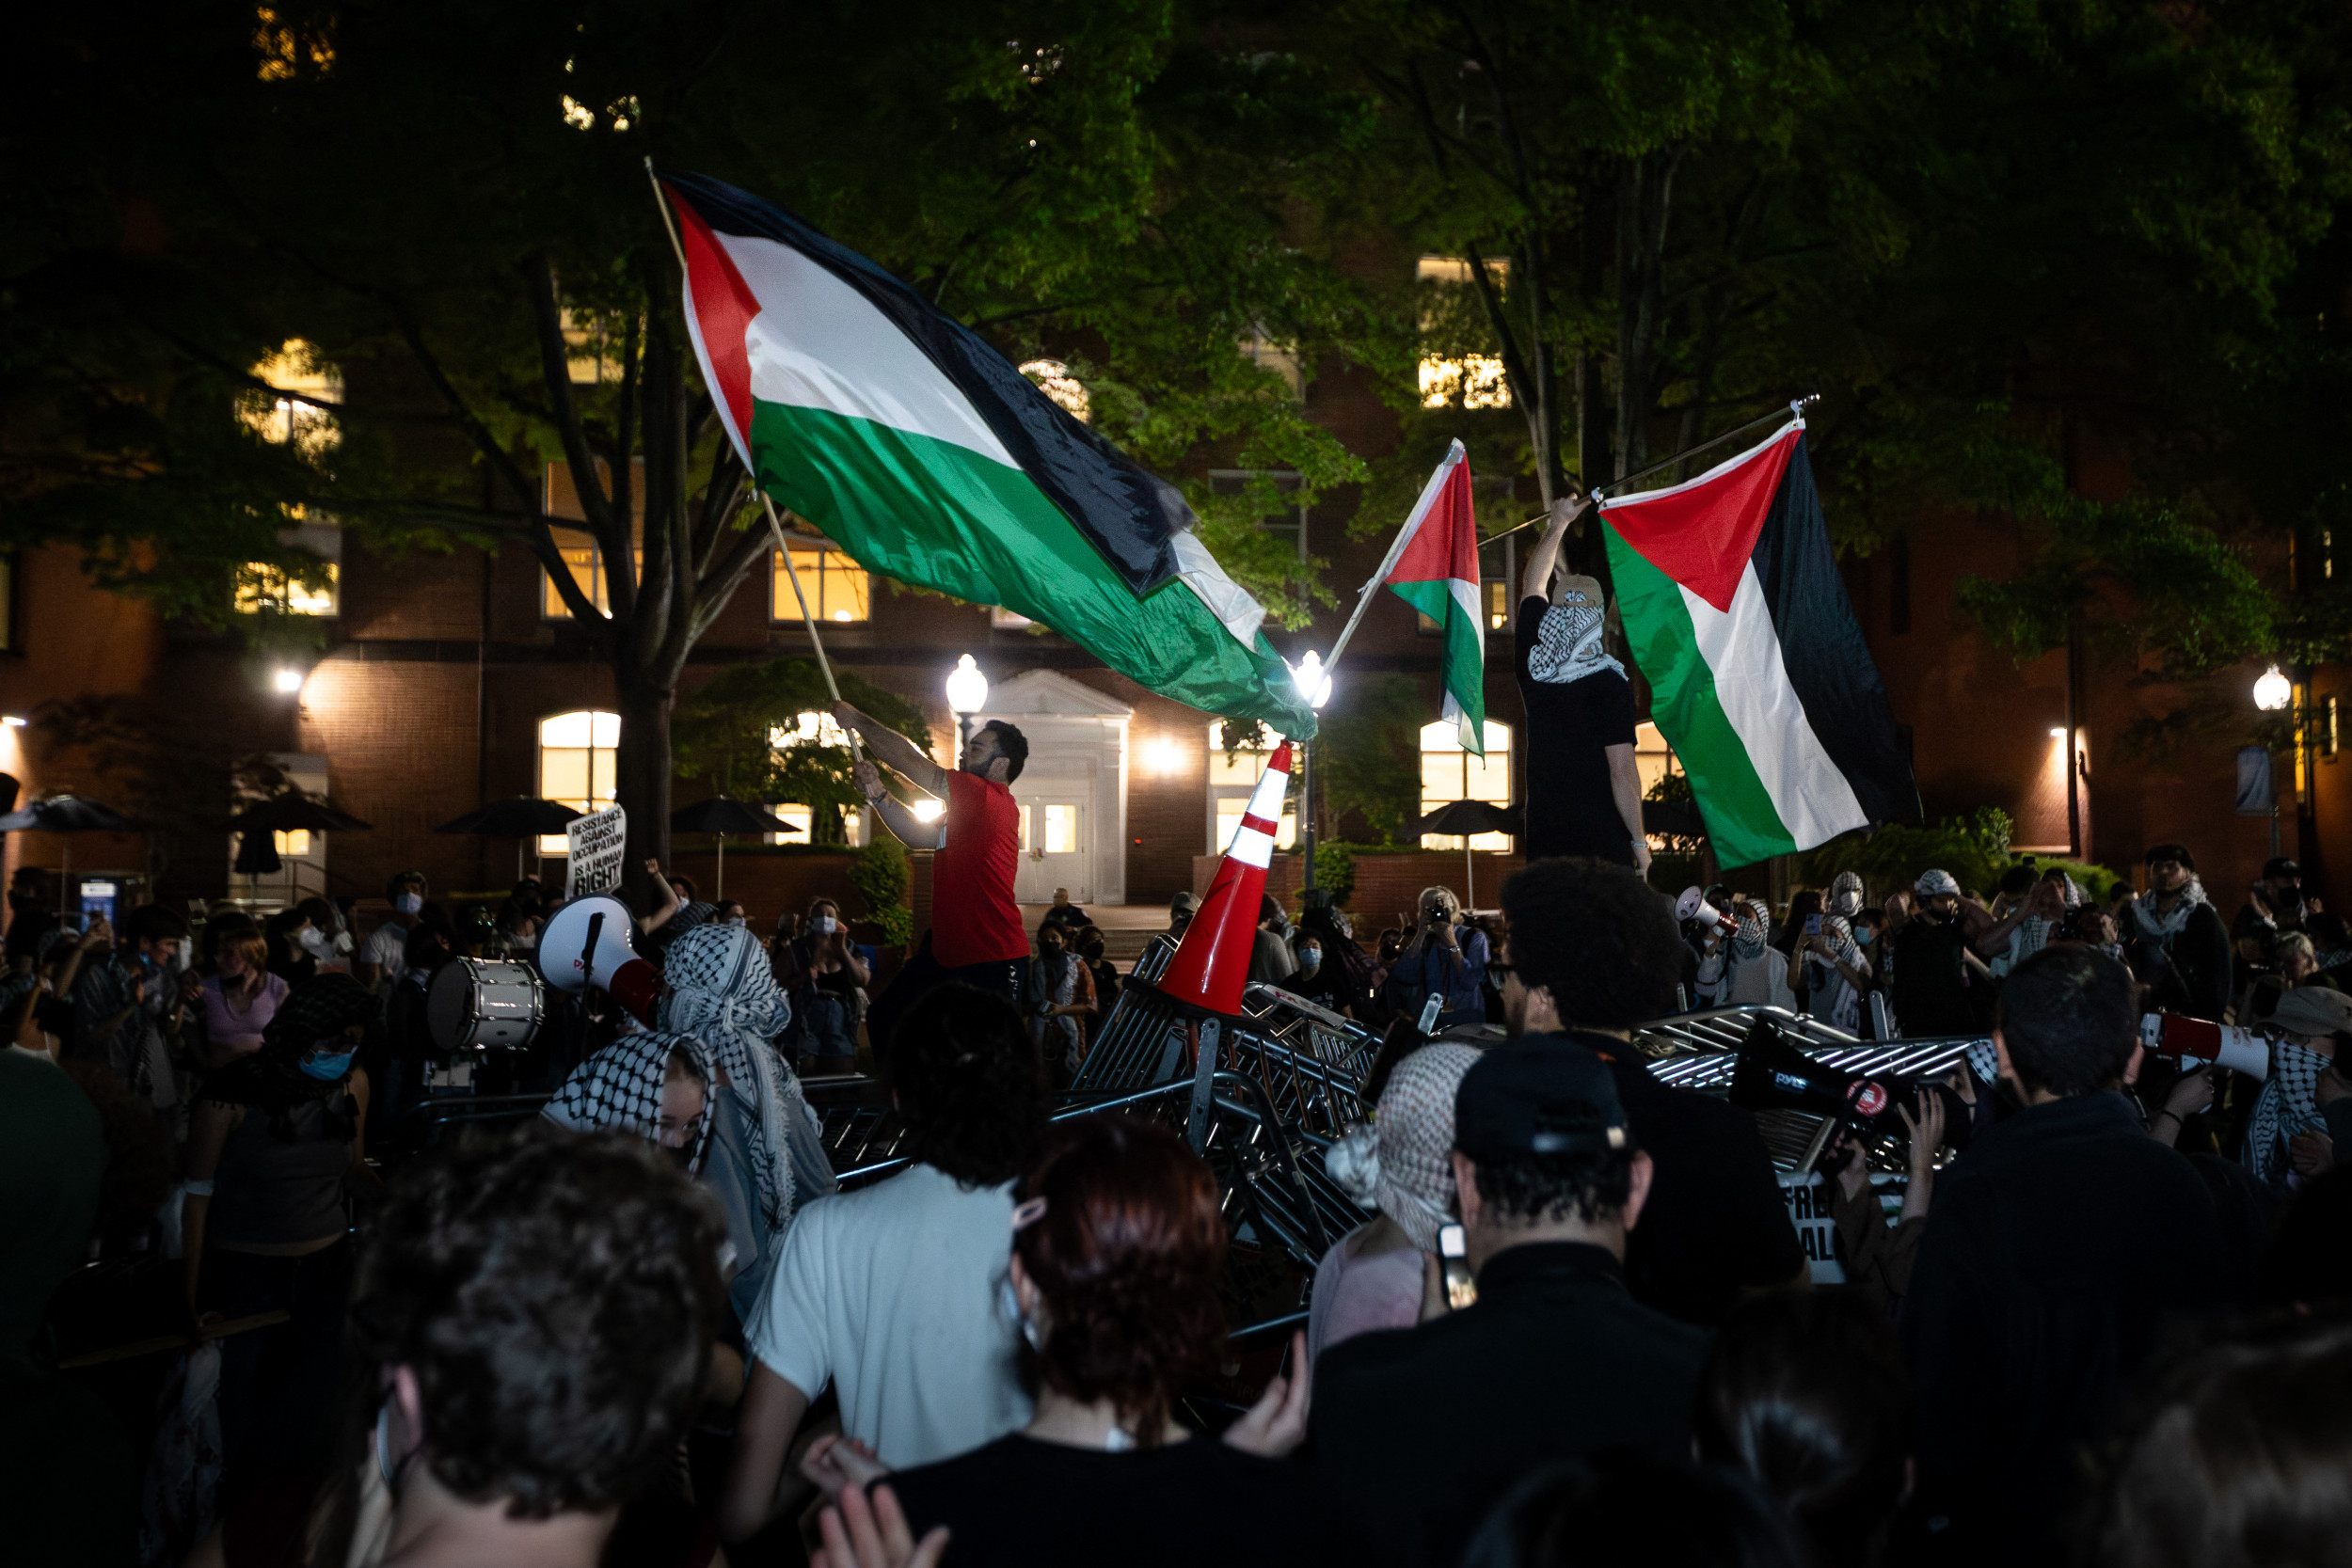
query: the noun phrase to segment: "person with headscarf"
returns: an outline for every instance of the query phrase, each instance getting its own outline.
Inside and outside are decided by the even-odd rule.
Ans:
[[[1307,1349],[1311,1365],[1327,1346],[1365,1332],[1411,1326],[1421,1319],[1424,1256],[1438,1252],[1438,1229],[1452,1220],[1454,1193],[1452,1161],[1454,1100],[1461,1079],[1481,1053],[1474,1046],[1442,1041],[1424,1046],[1399,1061],[1381,1093],[1375,1123],[1352,1129],[1327,1157],[1327,1169],[1359,1206],[1376,1210],[1375,1218],[1347,1233],[1330,1247],[1317,1265],[1310,1305]]]
[[[1068,933],[1061,925],[1042,924],[1036,937],[1037,953],[1029,961],[1023,990],[1023,1012],[1042,1058],[1059,1081],[1066,1082],[1079,1069],[1086,1046],[1083,1021],[1095,1015],[1095,993],[1089,966],[1068,951]]]
[[[2177,843],[2153,846],[2145,852],[2149,888],[2129,904],[2132,928],[2125,935],[2132,969],[2144,989],[2145,1008],[2168,1010],[2220,1023],[2233,997],[2233,957],[2228,927],[2208,899],[2187,847]]]
[[[1517,618],[1518,676],[1526,714],[1527,785],[1523,851],[1528,862],[1557,856],[1586,856],[1647,870],[1651,856],[1643,822],[1642,791],[1634,752],[1635,715],[1631,687],[1621,663],[1605,649],[1605,598],[1595,578],[1556,573],[1566,531],[1591,502],[1581,497],[1554,500],[1549,528],[1529,557]]]
[[[836,1182],[817,1125],[793,1069],[771,1042],[789,1025],[790,1006],[775,982],[770,957],[748,927],[709,922],[688,929],[671,944],[663,963],[667,991],[656,1006],[656,1029],[695,1037],[710,1057],[709,1149],[699,1173],[727,1210],[738,1271],[729,1287],[739,1319],[755,1309],[795,1212],[811,1198],[835,1191]]]
[[[2283,1190],[2294,1168],[2290,1147],[2296,1138],[2307,1132],[2327,1133],[2328,1126],[2317,1099],[2318,1078],[2331,1067],[2345,1037],[2352,1035],[2352,997],[2328,987],[2300,986],[2286,991],[2261,1024],[2271,1035],[2270,1068],[2247,1122],[2241,1160],[2247,1170],[2265,1185]]]
[[[283,1308],[292,1321],[223,1339],[218,1402],[224,1470],[222,1503],[261,1475],[313,1464],[337,1381],[341,1328],[350,1275],[350,1221],[343,1197],[347,1180],[365,1180],[363,1128],[370,1085],[356,1059],[377,1004],[351,974],[329,972],[294,988],[275,1011],[257,1050],[238,1056],[202,1080],[191,1117],[182,1218],[186,1297],[192,1313],[235,1320]]]
[[[1818,932],[1801,933],[1799,946],[1805,1009],[1842,1031],[1859,1036],[1863,1028],[1863,999],[1872,984],[1872,965],[1854,939],[1851,919],[1861,911],[1864,887],[1858,875],[1850,871],[1839,873],[1833,881],[1827,909],[1822,911]]]

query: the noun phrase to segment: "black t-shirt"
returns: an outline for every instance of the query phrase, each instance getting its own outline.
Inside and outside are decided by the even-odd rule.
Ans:
[[[1360,1560],[1359,1543],[1342,1523],[1318,1473],[1302,1464],[1266,1460],[1204,1437],[1117,1453],[1069,1447],[1013,1433],[955,1458],[900,1472],[889,1479],[916,1537],[943,1523],[951,1530],[946,1560],[960,1565],[1020,1564],[1025,1568],[1090,1568],[1114,1561],[1123,1568],[1201,1568],[1205,1564],[1295,1568]]]
[[[1548,603],[1531,595],[1520,602],[1516,636],[1518,674],[1526,715],[1527,791],[1522,848],[1527,860],[1569,855],[1587,856],[1632,865],[1631,839],[1613,795],[1605,747],[1635,742],[1635,716],[1630,684],[1624,676],[1605,668],[1566,683],[1538,682],[1531,674],[1530,659]]]
[[[1963,955],[1968,938],[1958,915],[1939,922],[1915,917],[1906,922],[1892,940],[1895,958],[1891,1001],[1898,1027],[1905,1037],[1920,1037],[1974,1033],[1982,1027],[1984,991],[1970,984]]]

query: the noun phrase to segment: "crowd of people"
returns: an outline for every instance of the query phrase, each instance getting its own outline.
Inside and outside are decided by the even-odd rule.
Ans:
[[[2352,1188],[2333,1151],[2352,1131],[2342,933],[2280,861],[2225,926],[2179,845],[2151,850],[2147,892],[2103,902],[2065,876],[2021,865],[1984,901],[1936,870],[1878,899],[1851,873],[1776,910],[1718,890],[1685,916],[1626,864],[1538,859],[1481,916],[1438,886],[1367,949],[1328,897],[1261,907],[1250,974],[1383,1036],[1368,1122],[1314,1157],[1368,1217],[1289,1274],[1223,1168],[1166,1125],[1067,1094],[1122,985],[1098,927],[1063,893],[1030,930],[1012,905],[1002,809],[1026,743],[990,725],[949,771],[914,753],[891,765],[948,801],[944,825],[883,818],[970,869],[894,980],[826,898],[755,935],[743,910],[660,874],[635,933],[661,982],[639,1009],[593,992],[501,1082],[533,1112],[396,1154],[387,1117],[436,1090],[421,998],[452,958],[526,955],[561,901],[534,884],[450,917],[409,872],[362,941],[337,905],[188,923],[151,906],[110,929],[10,928],[1,1080],[1,1500],[26,1561],[361,1565],[823,1562],[834,1568],[1006,1562],[1806,1565],[1929,1562],[2334,1563],[2351,1538]],[[1947,1080],[1901,1084],[1892,1111],[1837,1119],[1810,1153],[1819,1187],[1787,1187],[1753,1110],[1657,1078],[1636,1031],[1677,1010],[1778,999],[1858,1033],[1975,1040]],[[74,1278],[157,1257],[185,1338],[142,1420],[52,1362]],[[806,1085],[826,1079],[889,1117],[895,1167],[842,1189]],[[2264,1059],[2229,1069],[2147,1049],[2168,1017],[2248,1029]],[[1790,1211],[1807,1190],[1832,1206],[1843,1284],[1817,1280]],[[1232,1339],[1236,1296],[1301,1309],[1289,1338]]]

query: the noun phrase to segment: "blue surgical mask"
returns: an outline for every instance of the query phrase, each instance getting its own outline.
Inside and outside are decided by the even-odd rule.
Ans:
[[[1297,953],[1297,960],[1302,969],[1312,970],[1319,966],[1322,955],[1319,948],[1310,948]]]
[[[1853,940],[1858,945],[1867,946],[1874,940],[1875,931],[1867,927],[1857,927],[1852,932]]]
[[[421,911],[423,900],[421,895],[413,893],[404,893],[397,895],[393,901],[395,909],[401,913],[416,913]]]
[[[356,1052],[346,1052],[342,1053],[314,1055],[305,1059],[300,1065],[301,1071],[319,1081],[331,1083],[342,1079],[350,1069]]]

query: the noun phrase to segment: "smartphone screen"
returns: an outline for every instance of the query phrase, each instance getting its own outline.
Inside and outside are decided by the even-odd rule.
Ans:
[[[1462,1226],[1456,1222],[1441,1226],[1438,1232],[1438,1248],[1445,1276],[1449,1305],[1454,1310],[1472,1305],[1477,1297],[1475,1279],[1466,1257],[1466,1239]]]
[[[1806,915],[1804,930],[1807,936],[1818,936],[1821,934],[1822,927],[1822,917],[1819,912]]]

